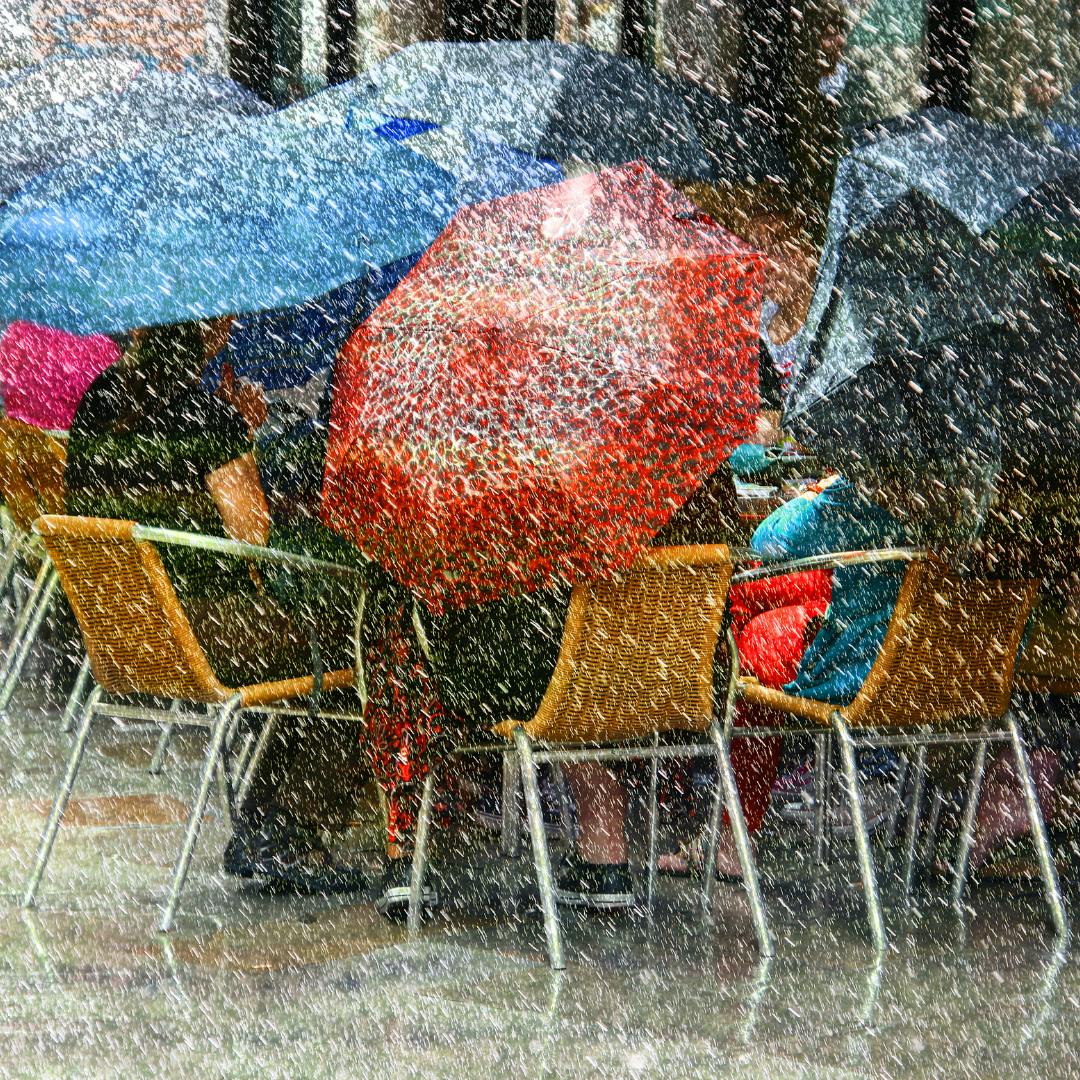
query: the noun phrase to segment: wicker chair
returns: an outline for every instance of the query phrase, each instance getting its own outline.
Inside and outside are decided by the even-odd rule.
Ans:
[[[309,716],[308,710],[273,708],[277,703],[354,684],[353,669],[330,671],[319,678],[306,672],[284,680],[237,687],[224,686],[218,679],[182,607],[155,546],[162,544],[182,545],[230,557],[285,565],[310,573],[355,576],[356,569],[218,538],[141,527],[129,521],[47,516],[34,525],[55,565],[60,581],[81,628],[96,682],[83,706],[75,740],[42,835],[36,860],[23,897],[23,907],[32,906],[78,773],[95,717],[102,716],[149,720],[168,729],[175,725],[209,728],[211,735],[182,845],[177,856],[170,891],[162,908],[160,930],[167,933],[172,927],[216,770],[223,785],[229,811],[234,797],[226,759],[243,713],[260,712],[270,718],[263,731],[281,718]],[[170,709],[154,709],[122,700],[131,695],[148,695],[173,702]]]
[[[643,555],[630,570],[611,581],[578,584],[573,590],[556,667],[537,714],[527,723],[511,718],[495,726],[495,733],[512,742],[522,770],[533,856],[544,916],[550,964],[557,970],[565,966],[560,927],[537,780],[538,763],[644,759],[652,761],[649,839],[649,898],[651,903],[656,859],[657,816],[655,795],[657,762],[664,757],[715,754],[720,774],[710,819],[709,858],[714,860],[722,809],[726,805],[736,837],[757,938],[763,953],[771,954],[772,946],[739,798],[714,699],[714,660],[722,628],[733,558],[726,546],[658,548]],[[426,778],[413,858],[409,926],[414,933],[418,925],[435,779],[434,771]],[[710,742],[676,746],[658,745],[657,734],[674,730],[708,735]],[[730,632],[725,723],[731,723],[738,660]],[[709,904],[714,875],[706,873],[702,899]],[[491,749],[468,746],[457,753]]]
[[[736,575],[734,582],[808,569],[901,559],[909,563],[883,646],[865,682],[849,705],[840,707],[763,686],[751,677],[739,678],[739,693],[745,700],[784,713],[784,728],[738,728],[731,737],[834,733],[839,742],[872,936],[877,949],[884,950],[886,939],[873,858],[863,810],[854,752],[858,746],[915,747],[923,754],[929,745],[975,745],[975,762],[962,819],[960,845],[954,869],[953,900],[958,905],[962,897],[988,743],[1011,742],[1038,851],[1046,899],[1059,938],[1067,940],[1069,927],[1020,729],[1009,709],[1017,651],[1040,584],[1036,581],[1003,581],[961,576],[935,558],[907,548],[878,552],[858,552],[772,565]],[[825,804],[819,775],[819,813]],[[819,767],[829,760],[819,755]]]
[[[20,421],[2,418],[0,422],[0,492],[13,526],[0,560],[0,591],[8,586],[21,558],[37,563],[38,569],[27,598],[19,607],[0,669],[0,710],[6,708],[18,684],[23,668],[53,599],[57,584],[56,572],[32,531],[33,522],[41,515],[62,513],[64,508],[64,475],[66,448],[61,437]]]

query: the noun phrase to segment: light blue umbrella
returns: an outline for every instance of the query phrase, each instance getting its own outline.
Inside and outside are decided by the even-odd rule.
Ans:
[[[98,162],[68,164],[28,184],[0,215],[0,318],[22,318],[77,332],[116,332],[134,327],[300,304],[427,246],[448,222],[458,204],[456,178],[423,157],[365,128],[329,122],[300,124],[280,113],[244,120],[240,129],[221,136],[201,134],[179,139],[103,169]]]
[[[272,390],[299,386],[332,364],[350,332],[363,321],[417,261],[423,248],[374,270],[328,294],[288,308],[251,313],[236,319],[227,345],[206,376],[215,386],[221,364],[229,363],[235,374]],[[485,201],[561,181],[564,174],[555,162],[539,160],[478,133],[452,131],[429,123],[375,116],[347,104],[341,112],[326,112],[319,95],[281,114],[283,119],[336,124],[352,131],[375,125],[374,134],[417,152],[454,176],[457,205]],[[334,89],[324,93],[330,102],[340,100]]]
[[[42,105],[0,126],[0,203],[14,195],[29,180],[68,161],[110,154],[121,150],[128,155],[195,132],[223,117],[266,114],[271,108],[229,78],[192,72],[180,74],[157,71],[140,66],[131,76],[116,80],[97,93]]]

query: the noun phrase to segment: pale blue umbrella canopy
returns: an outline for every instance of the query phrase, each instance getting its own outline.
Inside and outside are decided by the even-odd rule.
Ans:
[[[331,123],[296,124],[279,113],[233,122],[234,130],[189,136],[126,158],[105,169],[100,161],[68,164],[28,184],[0,215],[0,318],[22,318],[77,332],[116,332],[134,327],[300,304],[427,246],[443,228],[458,205],[456,178],[430,161],[362,127]]]
[[[169,73],[138,66],[133,72],[103,84],[99,92],[46,103],[0,126],[0,202],[10,198],[29,180],[68,161],[111,155],[120,150],[128,155],[195,132],[223,117],[266,114],[271,108],[229,78],[192,72]],[[5,86],[4,97],[11,91]]]

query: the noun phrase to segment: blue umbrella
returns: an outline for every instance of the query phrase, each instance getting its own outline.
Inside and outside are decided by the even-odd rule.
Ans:
[[[265,114],[271,108],[230,79],[191,72],[176,74],[141,68],[132,76],[92,95],[45,104],[0,126],[0,203],[9,198],[29,180],[70,160],[106,155],[121,149],[128,155],[191,133],[224,116]]]
[[[223,135],[200,134],[176,140],[102,169],[99,162],[68,164],[28,184],[0,215],[0,318],[22,318],[78,332],[115,332],[139,326],[273,308],[305,302],[427,246],[447,223],[458,203],[455,178],[425,158],[372,132],[335,123],[301,124],[279,113],[245,120],[239,129]]]
[[[273,390],[299,386],[332,364],[350,332],[367,317],[416,262],[423,250],[418,250],[326,295],[294,307],[245,315],[235,321],[228,343],[207,375],[216,384],[221,363],[229,362],[235,374]],[[380,119],[374,134],[418,152],[454,176],[456,183],[456,200],[459,205],[488,200],[560,181],[564,176],[556,163],[538,160],[477,133],[447,131],[434,124],[397,118]],[[372,121],[348,109],[338,118],[352,130]]]

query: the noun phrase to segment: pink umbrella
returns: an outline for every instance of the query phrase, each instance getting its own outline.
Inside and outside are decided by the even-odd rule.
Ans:
[[[13,322],[0,338],[0,375],[6,412],[9,417],[47,430],[67,431],[82,397],[93,380],[120,357],[120,349],[108,336],[100,334],[82,336],[28,322]]]

